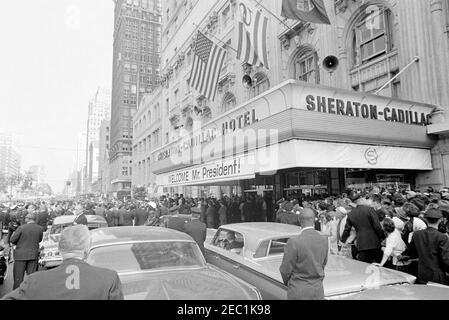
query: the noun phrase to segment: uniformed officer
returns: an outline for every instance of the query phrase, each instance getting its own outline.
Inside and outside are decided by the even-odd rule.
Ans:
[[[414,232],[411,243],[410,244],[404,255],[410,256],[413,259],[418,258],[418,271],[417,284],[426,284],[429,282],[439,283],[445,285],[449,285],[449,280],[446,273],[449,268],[449,239],[447,235],[439,232],[438,227],[443,217],[443,215],[441,211],[437,209],[431,209],[426,212],[425,217],[428,223],[428,229]]]

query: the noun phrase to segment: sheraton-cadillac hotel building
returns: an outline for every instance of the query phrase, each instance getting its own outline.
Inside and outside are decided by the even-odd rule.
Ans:
[[[448,114],[449,68],[447,62],[449,42],[445,28],[449,25],[448,2],[424,0],[389,1],[325,1],[333,25],[329,26],[290,21],[291,30],[273,20],[269,33],[272,67],[268,70],[240,64],[231,50],[221,76],[216,102],[209,102],[190,90],[185,83],[191,68],[191,52],[194,29],[190,20],[202,16],[201,28],[234,47],[237,40],[234,29],[238,7],[231,1],[213,1],[206,7],[195,6],[180,19],[182,32],[171,30],[169,38],[164,31],[163,44],[163,81],[158,90],[144,97],[134,120],[133,186],[146,187],[151,196],[176,193],[194,197],[259,194],[273,200],[289,196],[323,196],[341,193],[349,188],[362,189],[373,186],[424,189],[429,185],[437,189],[449,185],[449,118]],[[376,30],[366,29],[368,5],[379,6],[381,22]],[[280,12],[280,1],[264,1],[264,5],[274,12]],[[243,86],[241,80],[245,75],[252,79],[252,85]],[[422,29],[415,28],[417,16]],[[165,30],[171,26],[164,17]]]

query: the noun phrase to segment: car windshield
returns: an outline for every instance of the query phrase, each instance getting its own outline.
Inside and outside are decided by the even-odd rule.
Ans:
[[[96,266],[111,269],[120,273],[146,271],[160,269],[179,269],[197,267],[206,267],[200,251],[196,243],[171,241],[169,242],[153,242],[139,243],[123,244],[94,248],[90,253],[88,259],[88,263]]]

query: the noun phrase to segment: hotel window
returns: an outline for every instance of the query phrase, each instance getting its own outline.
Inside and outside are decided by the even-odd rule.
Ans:
[[[310,49],[300,50],[294,59],[294,78],[301,81],[313,83],[319,83],[319,74],[318,69],[317,56],[316,52],[315,52]]]
[[[252,96],[253,98],[258,96],[264,92],[270,89],[270,83],[268,78],[265,73],[259,72],[254,77],[254,86],[252,89]]]
[[[225,112],[226,112],[236,107],[236,98],[234,94],[227,92],[223,99],[222,106],[222,111]]]
[[[394,49],[394,44],[392,30],[392,23],[391,12],[385,8],[381,8],[378,12],[374,11],[368,15],[366,15],[355,24],[352,35],[352,51],[353,66],[357,66],[366,63],[382,55],[386,54]]]

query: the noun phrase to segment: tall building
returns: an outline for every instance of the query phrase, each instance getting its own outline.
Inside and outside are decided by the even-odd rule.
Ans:
[[[110,121],[104,120],[101,125],[99,131],[99,170],[98,175],[99,189],[100,193],[104,195],[108,194],[111,188],[110,186],[109,171],[109,163],[110,141]]]
[[[85,189],[85,179],[84,174],[86,166],[86,159],[87,147],[86,145],[87,141],[87,137],[86,133],[79,133],[78,137],[77,146],[77,154],[75,167],[74,172],[77,172],[77,182],[74,188],[73,188],[76,195],[84,194]],[[72,175],[75,176],[75,174]]]
[[[85,193],[93,193],[92,186],[97,181],[98,177],[99,153],[98,154],[99,134],[99,130],[103,120],[110,120],[111,106],[111,94],[110,90],[103,88],[99,88],[89,103],[87,129],[86,137],[87,141],[86,146],[86,165],[87,167],[85,179],[86,183],[86,188]]]
[[[215,0],[211,1],[192,0],[184,1],[167,0],[163,2],[161,85],[151,94],[146,95],[134,118],[133,161],[133,182],[138,186],[162,187],[167,192],[195,196],[231,194],[260,194],[269,199],[288,197],[331,195],[350,188],[361,189],[374,185],[395,188],[399,186],[423,188],[430,186],[438,188],[449,184],[449,42],[447,34],[449,23],[449,1],[435,0],[368,0],[364,1],[324,0],[331,25],[317,24],[287,19],[282,24],[259,6],[268,19],[267,52],[270,68],[252,66],[237,60],[235,51],[239,44],[237,29],[243,12],[241,5],[256,5],[256,1]],[[186,84],[193,65],[196,30],[201,31],[215,43],[227,44],[227,56],[219,78],[216,101],[210,101]],[[282,1],[261,0],[262,6],[280,16]],[[334,70],[323,63],[331,55],[339,59]],[[252,85],[242,86],[243,75],[252,78]]]
[[[42,165],[34,165],[29,168],[28,173],[32,178],[33,180],[33,185],[35,186],[46,183],[46,167]]]
[[[20,174],[21,162],[21,156],[18,152],[16,148],[13,135],[8,133],[0,133],[0,175],[4,177],[12,176]]]
[[[115,0],[115,13],[113,71],[111,126],[110,175],[113,193],[124,192],[131,192],[132,158],[132,141],[133,133],[132,120],[142,96],[152,91],[159,79],[161,22],[161,0]]]

